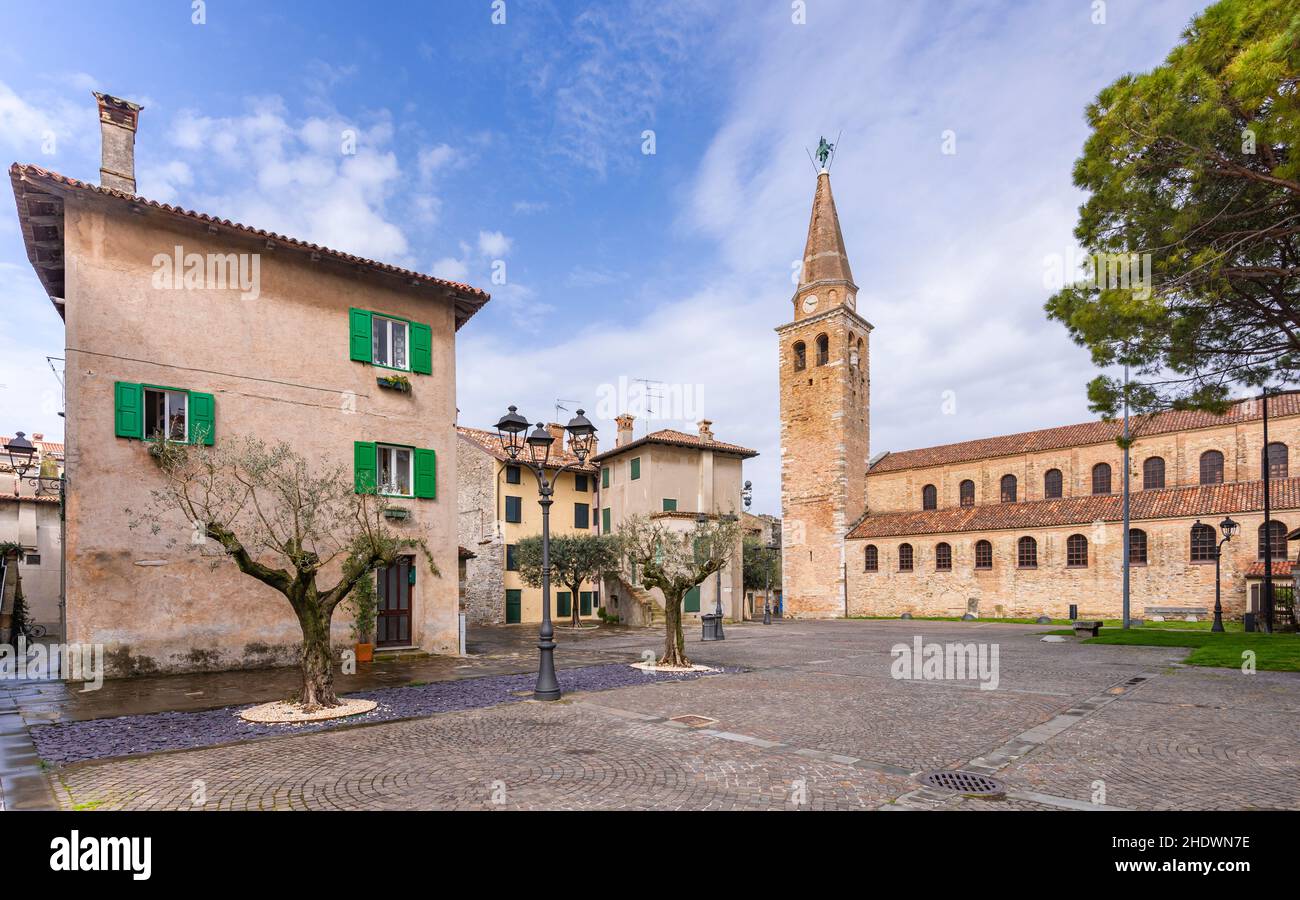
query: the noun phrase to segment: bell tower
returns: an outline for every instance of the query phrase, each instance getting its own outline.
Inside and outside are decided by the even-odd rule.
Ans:
[[[792,298],[792,320],[778,327],[780,382],[783,603],[788,615],[822,619],[845,615],[844,536],[866,510],[866,475],[869,450],[869,337],[872,327],[856,310],[857,291],[848,260],[831,189],[830,177],[824,161],[817,180],[799,282]]]

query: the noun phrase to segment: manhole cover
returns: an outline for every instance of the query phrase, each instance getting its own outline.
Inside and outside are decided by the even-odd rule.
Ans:
[[[926,785],[965,794],[980,795],[994,795],[1004,793],[1005,787],[999,780],[990,777],[960,770],[941,770],[925,774],[919,780]]]
[[[683,715],[674,717],[669,720],[675,722],[691,727],[701,727],[706,725],[715,724],[717,720],[699,715]]]

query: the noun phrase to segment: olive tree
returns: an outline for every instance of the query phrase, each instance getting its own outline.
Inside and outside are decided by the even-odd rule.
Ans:
[[[606,574],[617,570],[619,561],[619,549],[617,540],[610,536],[587,533],[555,536],[551,537],[549,558],[553,580],[571,591],[571,626],[577,628],[580,624],[580,609],[578,601],[582,584],[593,581]],[[540,536],[530,536],[517,544],[517,560],[520,576],[525,583],[533,587],[540,587],[542,580],[542,541]]]
[[[736,519],[718,518],[696,521],[693,527],[682,529],[671,524],[682,520],[658,519],[636,516],[625,520],[620,527],[619,536],[629,582],[639,581],[645,588],[658,588],[664,596],[666,618],[665,648],[658,664],[662,666],[687,667],[693,665],[685,654],[682,624],[682,606],[685,595],[731,561],[741,534],[741,525]]]
[[[394,563],[403,552],[418,546],[434,575],[440,574],[422,540],[399,537],[387,527],[383,515],[384,501],[375,493],[357,492],[350,469],[342,464],[312,464],[285,442],[272,446],[254,438],[236,436],[213,446],[156,441],[149,449],[165,479],[143,510],[127,510],[130,527],[167,535],[167,545],[174,546],[186,535],[191,548],[212,557],[212,541],[220,548],[212,564],[233,563],[240,572],[274,589],[286,599],[301,629],[302,688],[296,700],[307,710],[339,705],[333,681],[330,635],[332,615],[361,579],[377,569]],[[317,583],[328,571],[333,583]]]

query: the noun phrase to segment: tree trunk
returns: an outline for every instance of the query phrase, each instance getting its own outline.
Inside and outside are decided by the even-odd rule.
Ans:
[[[580,615],[580,604],[579,600],[580,596],[580,582],[572,586],[571,603],[571,627],[578,630],[581,626]]]
[[[683,597],[680,593],[675,597],[670,597],[665,593],[666,630],[664,655],[656,664],[663,666],[689,668],[692,664],[685,654],[684,647],[684,636],[682,626],[682,603]]]
[[[341,705],[334,689],[330,635],[330,613],[321,610],[317,599],[313,597],[304,601],[298,616],[303,634],[301,661],[303,682],[298,701],[307,710],[313,710]]]

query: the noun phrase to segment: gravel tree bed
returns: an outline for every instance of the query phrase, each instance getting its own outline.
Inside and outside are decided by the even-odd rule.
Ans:
[[[532,673],[484,677],[378,689],[345,696],[375,700],[379,705],[373,712],[344,719],[298,724],[257,724],[241,720],[238,712],[257,704],[246,704],[201,711],[155,713],[32,726],[30,732],[39,757],[48,763],[62,765],[96,759],[205,747],[219,744],[436,714],[529,700],[536,676]],[[557,677],[564,692],[597,691],[652,682],[693,680],[710,672],[646,673],[624,664],[607,664],[558,670]]]

